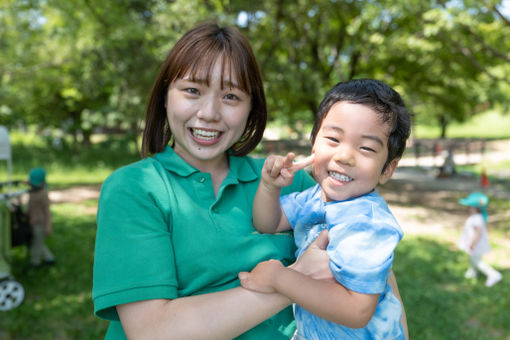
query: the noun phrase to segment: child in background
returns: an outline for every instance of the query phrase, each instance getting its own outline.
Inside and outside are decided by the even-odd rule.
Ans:
[[[502,279],[502,274],[483,261],[482,260],[483,255],[490,252],[491,248],[486,227],[486,223],[488,220],[487,208],[489,201],[487,196],[478,192],[473,192],[466,197],[459,200],[459,204],[469,207],[469,216],[464,225],[463,231],[459,240],[458,245],[460,249],[465,251],[470,257],[470,266],[465,274],[465,278],[477,278],[478,271],[487,276],[485,285],[490,288]]]
[[[293,164],[294,155],[270,156],[266,161],[262,170],[262,177],[254,202],[253,222],[258,231],[265,233],[276,233],[293,228],[299,257],[324,228],[329,230],[329,244],[327,248],[332,272],[338,282],[315,280],[283,266],[281,262],[274,260],[262,262],[249,273],[244,272],[239,274],[243,287],[260,292],[277,292],[286,296],[295,303],[294,310],[297,327],[296,339],[406,339],[401,323],[402,307],[388,284],[393,258],[393,251],[404,234],[383,199],[375,190],[377,183],[383,184],[390,179],[403,153],[410,130],[410,115],[400,95],[389,86],[377,80],[361,79],[338,84],[328,92],[320,105],[312,132],[312,156]],[[280,197],[281,188],[292,183],[294,172],[313,163],[313,174],[318,184],[308,190]]]
[[[50,235],[52,231],[50,208],[50,203],[46,186],[46,173],[44,169],[40,168],[34,168],[29,173],[29,183],[31,187],[29,191],[29,197],[27,209],[27,213],[32,232],[32,237],[30,249],[31,257],[31,265],[35,267],[39,267],[43,264],[51,265],[55,264],[55,257],[48,248],[45,243],[46,236]]]

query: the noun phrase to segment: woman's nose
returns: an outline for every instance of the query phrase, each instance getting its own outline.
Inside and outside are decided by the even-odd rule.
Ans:
[[[203,120],[210,121],[218,120],[221,114],[220,112],[221,104],[220,106],[220,101],[209,97],[208,98],[204,98],[201,104],[197,113],[197,117]]]
[[[352,147],[345,143],[341,143],[338,147],[334,155],[334,161],[346,165],[350,166],[354,166],[355,164],[355,155],[354,151]]]

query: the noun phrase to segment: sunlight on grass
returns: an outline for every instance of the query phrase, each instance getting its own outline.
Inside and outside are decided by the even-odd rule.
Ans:
[[[453,122],[447,129],[447,138],[468,138],[505,139],[509,138],[510,124],[510,115],[508,114],[504,115],[497,111],[490,111],[476,115],[471,119],[462,123]],[[415,133],[417,138],[440,138],[440,127],[436,125],[426,125],[419,122],[416,126]]]
[[[72,218],[74,217],[78,218],[89,215],[94,215],[95,217],[97,205],[97,200],[91,200],[85,203],[75,204],[57,204],[59,205],[54,204],[53,207],[54,210],[58,209],[59,214],[66,215],[64,216]]]

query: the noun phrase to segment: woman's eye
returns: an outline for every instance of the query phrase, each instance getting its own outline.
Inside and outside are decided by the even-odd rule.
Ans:
[[[327,137],[325,138],[333,142],[338,143],[339,141],[339,140],[333,137]]]
[[[199,95],[200,93],[200,91],[198,89],[194,88],[187,88],[184,90],[188,93],[195,95]]]
[[[227,94],[226,96],[225,94],[225,99],[230,100],[239,100],[239,97],[233,94]]]

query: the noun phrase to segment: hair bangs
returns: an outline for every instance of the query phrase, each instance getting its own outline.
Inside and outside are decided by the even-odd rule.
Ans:
[[[209,87],[214,67],[217,61],[221,61],[221,72],[222,76],[221,83],[221,88],[235,87],[247,93],[251,94],[251,88],[249,80],[249,71],[247,65],[249,62],[249,56],[246,56],[242,49],[235,45],[223,43],[215,40],[216,41],[197,41],[189,45],[187,51],[181,51],[176,66],[175,72],[170,68],[168,78],[171,83],[178,79],[188,78],[192,82],[204,83]],[[195,58],[189,58],[188,55],[198,56]]]

